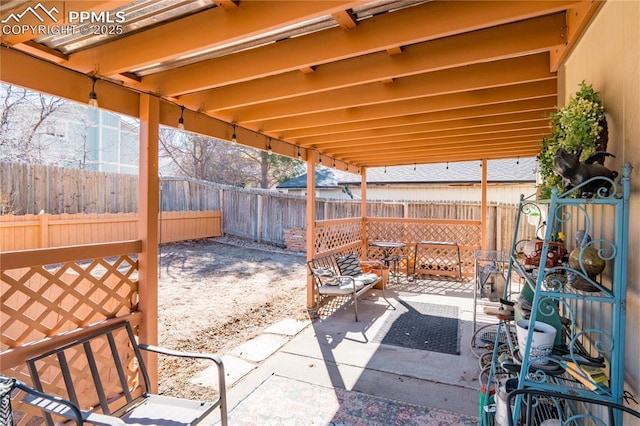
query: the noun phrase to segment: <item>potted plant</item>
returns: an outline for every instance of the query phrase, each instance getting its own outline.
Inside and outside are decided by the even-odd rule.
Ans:
[[[605,152],[608,139],[607,125],[603,106],[598,92],[594,91],[593,87],[583,81],[580,85],[580,90],[569,98],[568,104],[550,115],[550,123],[551,133],[549,137],[544,137],[538,157],[539,171],[541,179],[538,185],[538,199],[550,198],[552,188],[558,188],[562,193],[563,185],[562,178],[555,172],[554,163],[557,153],[560,148],[569,153],[580,154],[580,161],[584,161],[597,151]]]

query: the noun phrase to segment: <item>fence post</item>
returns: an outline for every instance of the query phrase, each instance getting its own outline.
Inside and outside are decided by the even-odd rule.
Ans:
[[[48,235],[49,233],[48,228],[49,218],[50,214],[46,213],[38,215],[40,231],[40,237],[39,248],[49,248],[49,240]]]
[[[255,221],[256,227],[256,239],[258,243],[261,243],[263,239],[262,236],[262,229],[263,203],[262,197],[260,194],[256,194],[257,200],[257,216]]]

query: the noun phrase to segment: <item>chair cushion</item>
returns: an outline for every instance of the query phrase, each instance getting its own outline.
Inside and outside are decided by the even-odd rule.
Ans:
[[[339,285],[323,285],[319,286],[318,290],[320,294],[337,295],[348,295],[353,293],[353,287],[352,280],[347,278],[337,279],[339,281]],[[360,290],[365,284],[361,281],[356,280],[355,283],[356,291]]]
[[[355,276],[362,275],[363,273],[360,263],[357,257],[353,252],[345,256],[339,257],[336,259],[336,263],[339,269],[341,275]]]
[[[319,288],[319,293],[321,294],[344,295],[353,293],[353,287],[352,280],[348,278],[333,278],[338,283],[334,284],[326,284],[323,280],[323,284]],[[358,291],[366,285],[373,283],[380,279],[379,275],[371,273],[354,276],[356,291]]]
[[[318,268],[313,268],[313,272],[316,276],[320,278],[322,285],[336,286],[340,284],[339,279],[335,278],[336,274],[332,268],[326,267],[320,267]]]
[[[366,285],[374,282],[380,278],[380,276],[374,273],[364,273],[354,277],[354,278],[357,282],[361,282]]]

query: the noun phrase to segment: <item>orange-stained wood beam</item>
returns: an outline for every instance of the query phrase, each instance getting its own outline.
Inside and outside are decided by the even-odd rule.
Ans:
[[[160,100],[147,94],[140,94],[139,166],[138,211],[138,237],[142,242],[142,250],[138,259],[139,283],[139,308],[143,314],[143,319],[140,326],[139,335],[141,341],[153,345],[158,343],[158,276],[159,228],[158,224],[159,208],[159,178],[158,151]],[[145,360],[152,388],[150,392],[157,392],[158,384],[158,373],[157,356],[152,354],[145,354]]]
[[[579,38],[598,10],[604,4],[604,0],[585,0],[580,3],[570,8],[566,11],[566,22],[565,31],[567,31],[567,42],[560,46],[558,46],[551,51],[551,71],[557,71],[577,42]]]
[[[369,152],[384,146],[397,147],[400,143],[404,147],[411,143],[423,145],[428,141],[429,144],[444,141],[470,141],[493,140],[497,138],[511,138],[525,136],[541,137],[550,133],[548,124],[548,120],[540,120],[533,125],[519,126],[502,125],[490,126],[485,129],[458,130],[454,129],[444,131],[426,132],[411,134],[402,134],[365,139],[324,144],[320,143],[309,145],[333,155],[351,154],[359,152]]]
[[[549,80],[495,88],[476,90],[409,100],[405,101],[323,112],[313,114],[269,120],[264,120],[256,123],[256,127],[261,128],[266,132],[281,133],[288,130],[331,125],[406,116],[417,114],[454,110],[461,108],[480,107],[524,100],[533,100],[552,97],[553,106],[557,100],[557,85],[556,80]]]
[[[488,170],[487,163],[487,159],[483,157],[482,161],[481,184],[481,249],[486,250],[487,248],[487,233],[488,229],[487,218],[487,174]]]
[[[297,96],[322,92],[334,89],[391,79],[494,60],[546,51],[564,42],[564,14],[555,14],[549,16],[426,42],[405,47],[402,55],[391,57],[385,52],[379,52],[326,64],[315,67],[313,76],[303,75],[295,71],[193,93],[179,97],[181,103],[194,109],[215,110],[234,108]]]
[[[344,144],[340,147],[330,148],[318,147],[323,153],[340,158],[346,157],[351,158],[363,158],[374,153],[392,154],[396,151],[407,152],[453,146],[464,149],[465,144],[472,145],[482,143],[490,144],[495,142],[500,143],[505,143],[511,141],[529,140],[532,138],[539,138],[550,133],[548,129],[546,131],[539,129],[532,129],[530,130],[517,130],[485,135],[474,135],[431,137],[426,136],[420,137],[393,138],[387,141],[377,141],[370,144],[354,145],[348,145]]]
[[[393,117],[347,123],[290,130],[278,133],[279,137],[289,140],[306,141],[309,137],[338,135],[381,130],[388,128],[426,124],[445,127],[451,122],[451,126],[455,126],[458,122],[474,120],[476,124],[493,121],[498,122],[508,122],[523,114],[531,113],[532,116],[547,117],[555,109],[556,103],[552,96],[542,98],[533,99],[454,109],[442,111],[413,114]]]
[[[31,56],[11,48],[0,46],[0,81],[82,103],[87,103],[92,84],[91,78],[60,66]],[[138,118],[140,112],[139,103],[140,95],[126,87],[103,80],[97,80],[96,87],[100,108]],[[185,110],[185,125],[188,130],[204,135],[224,140],[231,140],[232,125],[195,111]],[[266,146],[268,136],[239,126],[237,130],[240,144],[260,149]],[[180,114],[180,108],[172,103],[161,101],[160,124],[176,128]],[[297,158],[297,149],[291,144],[279,143],[275,152],[293,158]],[[300,152],[305,155],[306,151],[303,147]]]
[[[308,262],[314,258],[316,249],[315,244],[316,235],[315,231],[316,227],[316,214],[315,177],[315,153],[312,151],[307,151],[305,156],[307,168],[307,185],[306,208],[306,258]],[[314,306],[316,297],[314,287],[312,275],[307,274],[307,307],[310,308]]]
[[[539,151],[539,149],[516,149],[512,149],[507,152],[501,149],[484,152],[481,148],[473,151],[459,151],[453,152],[449,151],[442,153],[430,153],[422,155],[416,155],[406,156],[396,159],[395,164],[400,165],[429,164],[451,162],[480,160],[481,158],[492,159],[505,159],[514,158],[518,156],[522,158],[529,157],[534,157]],[[368,167],[382,167],[390,165],[385,157],[377,157],[367,161]]]
[[[20,43],[14,46],[15,48],[23,51],[30,54],[50,61],[56,63],[62,64],[68,60],[68,55],[66,55],[57,50],[53,49],[41,44],[29,40],[22,43]]]
[[[42,60],[13,49],[5,47],[0,47],[0,80],[7,83],[82,103],[87,103],[91,91],[92,81],[90,77],[66,69],[50,62]],[[100,107],[112,111],[135,117],[139,115],[139,97],[137,93],[119,85],[100,80],[96,85],[96,90]]]
[[[220,46],[284,26],[321,16],[362,3],[344,0],[292,1],[271,0],[267,2],[259,1],[241,1],[238,7],[230,9],[214,8],[103,44],[70,56],[69,67],[85,72],[97,69],[99,74],[107,76],[133,70],[141,67]],[[162,94],[169,94],[162,87]],[[203,31],[204,27],[212,30]]]
[[[392,85],[383,85],[379,83],[372,83],[335,90],[330,92],[303,96],[254,106],[216,112],[236,117],[238,122],[248,123],[290,116],[298,116],[311,113],[370,105],[461,92],[466,92],[480,89],[519,84],[530,82],[556,79],[556,74],[550,72],[548,54],[543,53],[534,55],[460,67],[397,79]]]
[[[418,134],[429,132],[433,134],[445,132],[455,132],[459,134],[473,134],[495,132],[514,129],[548,127],[550,121],[539,112],[526,112],[528,113],[498,115],[489,117],[442,121],[434,123],[423,123],[376,129],[371,129],[328,135],[316,136],[297,140],[297,142],[306,145],[326,146],[330,145],[351,144],[356,141],[364,141],[393,136]]]
[[[351,10],[345,10],[337,12],[332,14],[333,19],[335,20],[342,29],[352,29],[357,27],[357,20]]]
[[[397,165],[416,164],[414,163],[424,164],[444,162],[462,161],[466,161],[483,158],[499,159],[521,157],[533,157],[539,153],[539,139],[522,142],[510,144],[503,144],[502,146],[466,145],[463,149],[449,148],[441,150],[427,150],[420,152],[414,151],[410,152],[398,151],[393,157],[393,164]],[[365,164],[369,167],[389,166],[391,158],[389,154],[373,153],[370,157],[354,158],[349,157],[346,159],[357,165],[361,165]]]
[[[144,88],[155,87],[163,95],[176,96],[197,91],[269,76],[276,74],[372,53],[471,31],[562,11],[577,1],[514,1],[484,2],[468,1],[440,2],[434,1],[362,21],[357,28],[347,31],[337,28],[317,32],[227,56],[212,59],[143,77]],[[109,65],[98,58],[100,72],[105,75],[104,69]],[[156,51],[163,49],[161,41],[157,44]],[[157,51],[155,63],[162,59]],[[317,2],[283,2],[289,4]],[[272,13],[280,10],[274,6]],[[218,32],[225,32],[222,27]]]
[[[214,0],[213,2],[218,6],[225,10],[229,10],[234,9],[239,6],[239,0]]]

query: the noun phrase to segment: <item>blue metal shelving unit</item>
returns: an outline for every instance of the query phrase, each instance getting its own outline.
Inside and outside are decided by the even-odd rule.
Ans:
[[[596,424],[621,425],[623,412],[610,407],[624,404],[624,374],[626,307],[630,180],[631,166],[625,163],[620,177],[614,181],[603,178],[595,178],[562,194],[554,191],[550,200],[528,200],[522,198],[517,221],[531,208],[538,209],[546,218],[541,229],[544,235],[536,262],[523,262],[522,242],[515,234],[507,274],[510,283],[514,276],[520,276],[525,282],[531,304],[529,319],[531,323],[539,321],[553,324],[560,335],[550,356],[513,356],[521,361],[517,374],[517,390],[531,389],[537,396],[525,400],[524,392],[515,397],[512,424],[538,425],[548,419],[557,418],[564,424],[571,420],[592,421]],[[566,262],[558,261],[553,250],[560,231],[567,236],[564,242],[570,261]],[[598,193],[585,195],[581,189],[599,179],[602,189]],[[497,342],[488,381],[499,368]],[[523,354],[530,354],[534,329],[530,326]],[[556,395],[569,394],[578,398],[559,401]],[[591,265],[602,266],[602,271],[595,273]],[[571,363],[575,366],[573,373],[568,373]],[[596,373],[589,374],[593,368]]]

